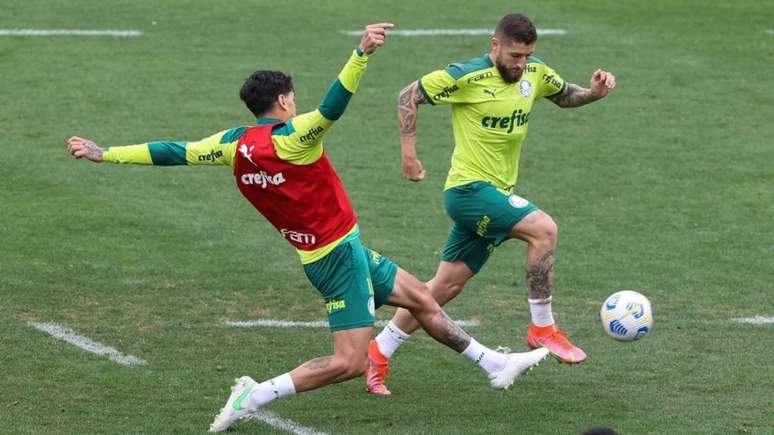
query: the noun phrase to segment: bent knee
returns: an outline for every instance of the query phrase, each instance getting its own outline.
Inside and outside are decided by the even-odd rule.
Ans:
[[[552,248],[555,246],[558,234],[558,227],[552,217],[539,210],[529,215],[515,226],[511,235],[525,240],[529,243],[541,247]]]
[[[549,244],[554,245],[556,242],[558,234],[558,227],[554,220],[550,216],[546,215],[546,219],[541,222],[538,229],[538,239]]]

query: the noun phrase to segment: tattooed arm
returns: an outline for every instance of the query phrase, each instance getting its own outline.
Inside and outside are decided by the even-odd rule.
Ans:
[[[418,160],[416,152],[416,137],[417,105],[427,103],[427,100],[419,88],[419,82],[415,81],[410,84],[401,91],[399,95],[398,108],[398,116],[400,131],[400,138],[402,154],[402,163],[404,176],[412,181],[421,181],[425,176],[425,171],[420,160]]]
[[[612,73],[599,69],[597,69],[592,76],[589,89],[569,82],[563,91],[547,98],[560,107],[565,108],[579,107],[595,101],[604,97],[612,91],[615,87],[615,77]]]

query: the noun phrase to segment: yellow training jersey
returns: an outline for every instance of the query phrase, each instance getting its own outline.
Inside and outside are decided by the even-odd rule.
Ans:
[[[437,70],[422,77],[419,81],[419,87],[431,104],[451,104],[454,144],[451,167],[445,185],[446,189],[476,181],[486,181],[501,189],[509,190],[516,184],[521,147],[527,132],[529,118],[534,102],[537,98],[550,96],[562,92],[566,83],[556,72],[534,56],[529,57],[521,78],[516,83],[506,83],[501,77],[497,68],[487,55],[451,65],[444,70]]]
[[[282,159],[294,164],[303,165],[314,163],[323,155],[323,138],[333,124],[343,113],[351,97],[356,91],[367,65],[367,56],[356,49],[336,79],[332,82],[319,106],[313,111],[296,116],[274,127],[271,138],[278,156]],[[103,161],[115,163],[126,163],[168,166],[173,165],[226,165],[233,168],[238,141],[246,133],[247,125],[218,132],[200,141],[191,142],[183,141],[154,141],[136,145],[110,147],[103,154]],[[297,250],[303,264],[307,264],[318,260],[328,254],[340,243],[358,234],[358,228],[355,224],[346,236],[318,249],[310,251]],[[255,124],[268,124],[280,122],[272,118],[259,118]]]

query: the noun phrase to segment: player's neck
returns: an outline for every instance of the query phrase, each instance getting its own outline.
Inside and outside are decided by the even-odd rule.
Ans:
[[[280,121],[287,121],[291,116],[287,111],[281,110],[274,110],[268,111],[263,113],[256,118],[259,119],[276,119]]]

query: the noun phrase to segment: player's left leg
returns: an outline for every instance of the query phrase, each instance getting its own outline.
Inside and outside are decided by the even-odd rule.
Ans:
[[[358,238],[342,243],[321,260],[303,266],[307,276],[323,297],[333,338],[334,351],[333,355],[312,359],[289,372],[258,384],[247,375],[238,379],[226,404],[210,427],[211,432],[222,431],[249,413],[274,400],[299,392],[307,391],[361,375],[366,367],[368,348],[374,321],[374,297],[369,266]]]
[[[530,324],[527,340],[530,347],[535,348],[542,346],[548,348],[553,356],[569,364],[582,362],[587,358],[584,351],[570,342],[566,337],[566,333],[558,328],[555,324],[552,311],[552,292],[554,257],[558,230],[556,224],[549,215],[540,210],[534,210],[513,226],[508,237],[521,239],[527,243],[526,278],[528,290],[528,299],[532,320]]]
[[[210,427],[209,432],[221,432],[250,413],[274,400],[294,394],[311,390],[330,384],[344,381],[361,375],[366,367],[368,345],[372,332],[372,326],[352,329],[333,332],[334,354],[313,359],[299,366],[292,371],[260,383],[255,382],[250,376],[243,376],[237,380],[225,405]]]

